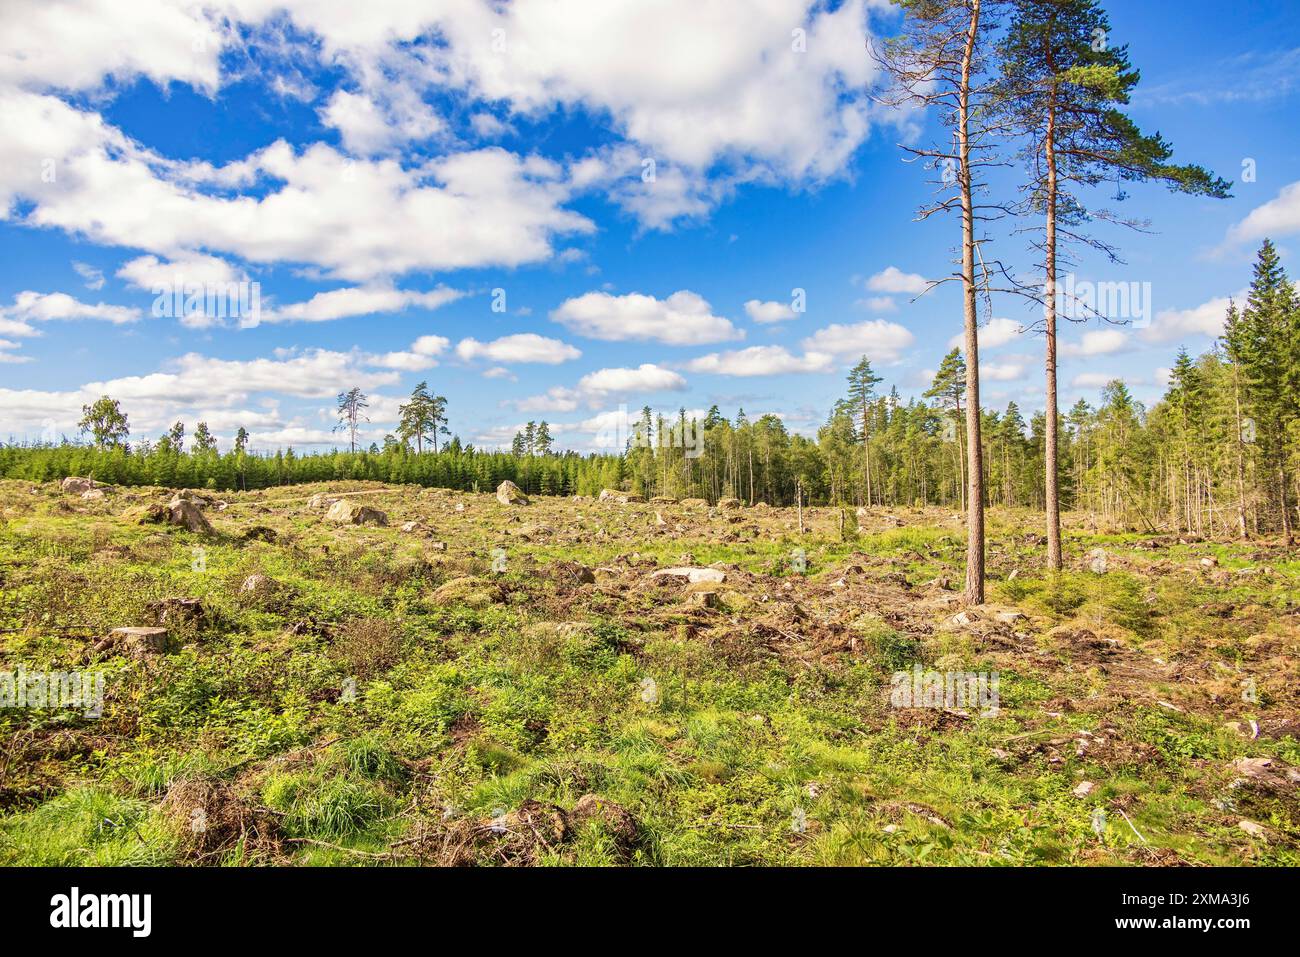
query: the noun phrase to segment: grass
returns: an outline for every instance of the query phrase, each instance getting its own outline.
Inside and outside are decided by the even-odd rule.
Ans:
[[[53,709],[0,709],[0,864],[371,864],[445,861],[453,844],[473,862],[543,865],[1300,864],[1296,791],[1234,786],[1244,756],[1296,764],[1299,563],[1292,553],[1251,542],[1142,548],[1146,536],[1095,536],[1070,528],[1071,569],[1043,575],[1032,516],[998,512],[990,545],[991,601],[1026,616],[1009,624],[952,625],[955,604],[931,579],[962,580],[963,533],[946,510],[906,510],[866,519],[855,538],[841,541],[837,509],[805,509],[810,532],[801,538],[787,509],[707,515],[669,506],[611,506],[543,499],[515,513],[482,496],[381,489],[367,501],[390,512],[389,527],[331,527],[304,505],[317,486],[231,496],[211,539],[129,521],[125,502],[67,505],[56,489],[0,482],[0,670],[103,669],[109,690],[101,719]],[[927,669],[999,672],[1001,709],[993,716],[889,707],[890,675],[919,663]],[[93,644],[115,626],[149,623],[152,603],[179,596],[202,599],[202,619],[174,626],[169,653],[139,660]],[[726,583],[680,589],[650,584],[650,570],[688,563],[726,568]],[[533,841],[521,820],[531,801],[569,817],[563,838]],[[203,819],[236,823],[200,842],[176,807],[197,781]],[[611,801],[637,822],[632,843],[613,819],[572,815],[584,794]],[[552,573],[564,561],[597,569],[596,584],[569,582]],[[1083,555],[1105,546],[1114,566],[1104,576],[1087,571]],[[274,588],[253,594],[239,589],[253,573],[272,579]],[[274,528],[274,543],[241,538],[251,524]],[[398,530],[407,518],[434,529],[428,536]],[[1247,836],[1238,821],[1263,824],[1268,840]],[[504,573],[489,571],[496,547],[509,555]],[[712,605],[694,599],[705,586],[721,594]],[[796,548],[807,558],[806,574],[790,561]]]

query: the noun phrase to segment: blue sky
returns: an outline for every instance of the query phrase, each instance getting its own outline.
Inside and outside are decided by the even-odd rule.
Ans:
[[[896,144],[927,141],[938,132],[930,118],[886,110],[867,95],[879,80],[863,45],[898,25],[887,4],[670,0],[659,3],[370,0],[362,5],[234,0],[212,3],[9,0],[0,22],[0,435],[31,439],[73,435],[82,404],[105,392],[121,400],[136,438],[155,437],[173,420],[207,421],[224,442],[243,424],[257,448],[333,446],[333,395],[356,384],[373,396],[367,439],[391,432],[398,402],[421,379],[447,398],[452,430],[475,445],[502,446],[525,420],[548,419],[560,445],[589,451],[616,440],[621,407],[778,413],[794,431],[814,433],[862,353],[903,396],[920,394],[961,324],[955,285],[913,300],[924,279],[950,274],[958,223],[913,221],[932,188]],[[1073,324],[1064,330],[1063,402],[1095,397],[1106,379],[1122,377],[1151,402],[1179,346],[1203,352],[1219,328],[1226,299],[1244,289],[1260,238],[1271,235],[1292,271],[1300,217],[1300,21],[1286,3],[1111,2],[1112,43],[1126,43],[1144,76],[1130,114],[1174,143],[1176,159],[1203,164],[1236,184],[1227,202],[1171,195],[1154,186],[1130,186],[1122,212],[1151,222],[1150,232],[1108,231],[1127,264],[1079,258],[1078,280],[1135,283],[1151,297],[1136,325]],[[982,337],[985,404],[1041,408],[1041,337],[1016,331],[1035,314],[1017,301],[994,299]],[[157,315],[158,291],[188,284],[258,284],[238,316]],[[1001,260],[1027,270],[1026,240],[999,228],[990,247]]]

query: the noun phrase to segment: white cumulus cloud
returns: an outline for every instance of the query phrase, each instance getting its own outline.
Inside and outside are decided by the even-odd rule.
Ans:
[[[524,333],[505,336],[488,342],[481,342],[471,337],[463,340],[456,345],[456,353],[462,360],[469,361],[482,358],[495,363],[527,363],[558,364],[581,357],[581,351],[569,344],[533,333]]]
[[[662,300],[650,295],[635,293],[615,295],[605,292],[592,292],[567,300],[551,313],[551,319],[580,335],[606,341],[654,341],[671,345],[699,345],[743,338],[743,332],[735,327],[730,320],[713,314],[710,304],[697,293],[682,289]]]

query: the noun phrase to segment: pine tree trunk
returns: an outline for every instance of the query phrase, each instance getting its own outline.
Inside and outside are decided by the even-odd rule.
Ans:
[[[1047,567],[1050,572],[1060,571],[1063,564],[1060,521],[1057,359],[1056,273],[1057,269],[1057,165],[1055,149],[1055,109],[1054,104],[1049,114],[1044,146],[1047,170],[1047,214],[1045,244],[1045,475],[1045,505],[1047,532]]]
[[[1242,427],[1240,395],[1238,380],[1238,371],[1234,363],[1233,371],[1234,385],[1234,401],[1236,425],[1236,476],[1238,497],[1237,502],[1237,510],[1239,535],[1242,540],[1248,539],[1245,503],[1244,457]]]
[[[1285,467],[1285,450],[1279,453],[1278,471],[1279,491],[1281,502],[1282,528],[1284,541],[1288,547],[1293,544],[1293,537],[1289,505],[1289,500]]]
[[[966,385],[966,422],[969,482],[967,516],[968,536],[965,596],[966,604],[983,604],[985,596],[985,534],[983,456],[981,436],[979,385],[978,328],[975,278],[975,227],[971,180],[969,130],[971,74],[979,28],[981,0],[971,0],[969,24],[962,59],[957,128],[963,240],[962,257],[964,340],[967,366]]]
[[[964,438],[964,428],[957,428],[956,433],[958,485],[960,512],[966,512],[967,475],[965,462],[966,458]],[[957,410],[959,420],[962,416],[962,411],[959,404]]]

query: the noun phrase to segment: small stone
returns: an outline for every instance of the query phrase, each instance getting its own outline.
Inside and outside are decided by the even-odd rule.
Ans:
[[[1243,819],[1237,823],[1238,828],[1250,836],[1265,840],[1267,839],[1267,830],[1261,825],[1255,822]]]
[[[1096,786],[1093,782],[1087,781],[1082,781],[1071,791],[1076,798],[1085,798],[1095,790]]]
[[[685,578],[692,584],[703,582],[722,583],[726,578],[726,574],[722,570],[711,568],[700,568],[678,567],[656,571],[651,575],[652,579],[657,579],[663,577],[670,577]]]

